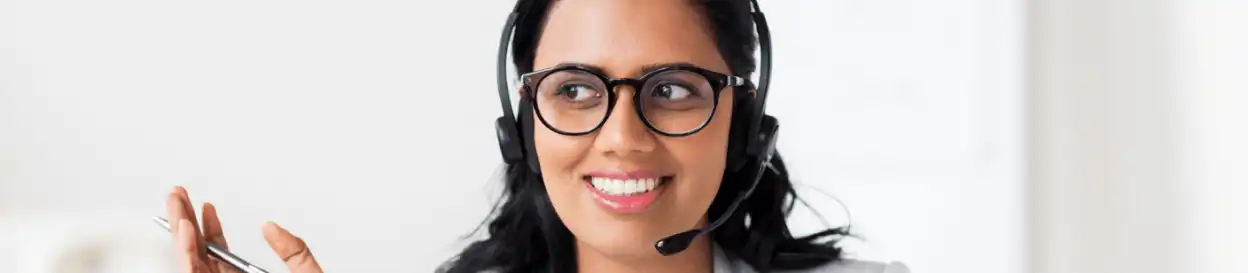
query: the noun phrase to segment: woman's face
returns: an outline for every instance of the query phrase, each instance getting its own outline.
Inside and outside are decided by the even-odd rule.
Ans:
[[[705,224],[707,208],[714,198],[722,180],[729,135],[732,103],[731,88],[722,91],[713,119],[698,133],[682,137],[667,137],[650,131],[639,117],[631,99],[638,90],[625,85],[615,87],[619,98],[602,127],[590,134],[575,136],[558,134],[536,121],[534,139],[545,185],[556,212],[578,241],[578,248],[608,256],[639,258],[658,255],[652,246],[658,239]],[[650,0],[601,0],[597,1],[556,1],[551,9],[536,52],[535,70],[570,63],[586,64],[600,68],[606,76],[614,78],[639,78],[645,69],[656,64],[686,63],[724,74],[730,74],[705,23],[705,18],[692,1]],[[564,99],[607,94],[573,86],[563,89]],[[660,95],[661,99],[686,96],[683,89],[670,89]]]

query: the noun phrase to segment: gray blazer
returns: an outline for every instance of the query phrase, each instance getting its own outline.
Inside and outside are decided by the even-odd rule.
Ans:
[[[896,262],[885,263],[854,260],[843,260],[831,263],[812,269],[796,271],[777,271],[777,273],[910,273],[909,269],[903,264]],[[730,258],[719,248],[718,244],[713,244],[712,248],[713,256],[713,273],[757,273],[753,268],[743,261]],[[434,271],[438,273],[446,272],[453,263],[453,261],[448,261]],[[492,273],[496,271],[486,271],[485,273]]]
[[[887,263],[853,260],[842,260],[811,269],[794,271],[777,271],[777,273],[910,273],[909,269],[904,264],[897,262],[891,262]],[[719,248],[718,244],[713,244],[713,252],[714,262],[713,273],[757,273],[748,264],[743,261],[730,258]]]

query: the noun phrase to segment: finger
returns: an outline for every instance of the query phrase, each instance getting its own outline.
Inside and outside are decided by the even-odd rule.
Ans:
[[[189,192],[184,188],[180,186],[174,187],[174,192],[179,196],[179,200],[183,203],[182,207],[187,218],[192,224],[192,227],[195,227],[198,231],[199,224],[194,209],[194,207],[189,196]]]
[[[228,250],[228,244],[223,232],[223,229],[215,205],[205,202],[202,206],[201,212],[202,216],[202,227],[204,240],[220,247],[220,248]],[[240,272],[231,265],[213,257],[210,257],[210,261],[211,267],[216,268],[216,272],[227,273],[233,273]]]
[[[228,244],[224,235],[222,226],[216,209],[214,205],[206,202],[202,207],[202,211],[203,235],[206,241],[214,244],[223,249],[228,249]]]
[[[166,198],[166,217],[170,227],[170,232],[174,248],[175,262],[178,264],[179,272],[192,273],[196,271],[196,257],[198,257],[198,252],[193,245],[194,240],[182,240],[186,236],[183,222],[187,222],[185,218],[185,211],[181,208],[182,204],[177,193],[171,191]]]
[[[186,218],[185,211],[182,207],[182,203],[179,196],[176,192],[170,192],[166,199],[166,216],[167,220],[170,225],[170,231],[175,243],[176,243],[181,231],[180,221]]]
[[[205,271],[202,261],[198,257],[199,247],[197,244],[196,235],[191,227],[191,223],[186,219],[180,219],[173,225],[179,231],[175,233],[176,259],[182,270],[181,272],[192,273],[197,273]]]
[[[291,273],[321,273],[322,271],[305,242],[274,223],[269,222],[264,225],[263,232],[265,240],[274,251],[284,261]]]
[[[198,245],[203,246],[205,245],[204,239],[200,230],[196,215],[189,197],[189,193],[181,186],[174,187],[174,193],[178,198],[182,211],[183,219],[187,219],[191,223],[190,227],[194,232],[196,240]],[[202,247],[199,250],[199,258],[206,261],[207,257],[206,248]]]

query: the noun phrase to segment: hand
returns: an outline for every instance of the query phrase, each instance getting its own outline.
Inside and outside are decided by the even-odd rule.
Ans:
[[[187,192],[183,187],[175,187],[167,198],[167,216],[173,236],[176,263],[182,273],[242,273],[229,264],[208,255],[206,241],[225,249],[229,248],[215,208],[211,203],[204,203],[202,210],[202,230],[197,220]],[[323,272],[303,240],[293,235],[279,226],[270,222],[263,225],[262,229],[264,238],[272,249],[284,262],[291,273],[319,273]]]

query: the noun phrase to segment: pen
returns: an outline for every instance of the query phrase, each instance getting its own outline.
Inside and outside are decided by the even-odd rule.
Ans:
[[[268,272],[252,264],[214,244],[206,242],[209,254],[217,258],[230,264],[236,268],[246,273],[268,273]],[[154,215],[153,220],[158,224],[168,231],[172,232],[169,222],[164,218]]]

